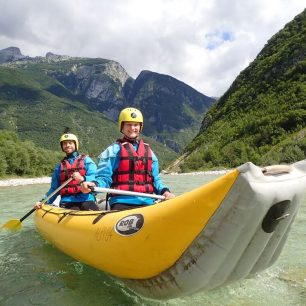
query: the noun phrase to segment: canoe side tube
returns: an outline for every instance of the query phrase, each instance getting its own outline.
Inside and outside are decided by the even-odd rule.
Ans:
[[[238,168],[240,175],[218,209],[198,236],[175,264],[158,276],[145,280],[122,280],[126,285],[136,292],[144,296],[155,299],[166,299],[190,294],[197,291],[213,289],[237,280],[250,276],[271,266],[277,259],[284,245],[300,204],[305,195],[306,185],[306,160],[292,165],[290,171],[276,171],[265,175],[261,169],[251,163],[246,163]]]

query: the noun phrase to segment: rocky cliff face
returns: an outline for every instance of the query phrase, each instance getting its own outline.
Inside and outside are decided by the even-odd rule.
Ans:
[[[18,60],[24,58],[26,58],[26,56],[22,55],[20,49],[16,47],[11,47],[4,49],[0,50],[0,64],[4,63]]]
[[[123,91],[124,84],[130,77],[124,69],[119,63],[110,60],[94,59],[89,62],[81,59],[70,59],[70,61],[66,63],[66,68],[62,70],[56,69],[47,71],[49,75],[55,78],[80,99],[87,103],[91,109],[104,113],[108,117],[113,120],[117,119],[120,110],[124,105],[125,99]]]

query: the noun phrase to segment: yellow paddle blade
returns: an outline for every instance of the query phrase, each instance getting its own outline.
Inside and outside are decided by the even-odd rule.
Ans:
[[[14,230],[18,231],[17,230],[21,229],[22,224],[19,219],[14,219],[12,220],[11,220],[5,223],[5,224],[1,227],[6,229],[9,230]]]

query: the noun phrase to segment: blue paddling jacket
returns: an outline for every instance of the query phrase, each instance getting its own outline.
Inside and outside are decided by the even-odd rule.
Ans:
[[[78,193],[76,194],[66,194],[61,197],[60,203],[80,202],[91,201],[95,201],[94,195],[90,193],[84,194],[86,193]],[[57,188],[61,186],[61,164],[59,161],[56,165],[51,178],[51,186],[47,193],[46,192],[46,197],[56,190]],[[94,181],[97,167],[94,161],[87,155],[84,160],[84,164],[86,172],[84,177],[85,181]],[[80,154],[76,151],[66,158],[71,165],[73,164],[75,160]],[[47,203],[52,204],[55,200],[59,194],[59,193],[49,199]]]
[[[97,187],[108,188],[112,187],[114,171],[118,169],[120,163],[121,151],[120,153],[121,147],[119,142],[115,142],[115,143],[111,145],[104,151],[100,154],[99,159],[95,180]],[[149,198],[136,196],[118,195],[116,194],[111,197],[109,201],[110,206],[111,206],[117,203],[132,205],[150,205],[154,204],[155,199]],[[152,157],[152,173],[154,192],[159,195],[162,195],[165,191],[169,191],[169,189],[162,181],[159,175],[159,166],[158,159],[154,153],[150,148]],[[137,151],[139,143],[139,140],[133,143],[134,150]]]

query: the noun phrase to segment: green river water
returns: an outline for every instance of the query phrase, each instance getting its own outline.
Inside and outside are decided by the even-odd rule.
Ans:
[[[148,300],[136,295],[116,280],[98,270],[80,263],[60,252],[49,244],[36,232],[32,215],[25,220],[21,231],[16,232],[0,231],[0,306],[52,305],[57,306],[70,306],[127,305],[204,305],[257,306],[306,305],[306,198],[305,198],[295,221],[284,249],[276,263],[270,268],[260,273],[253,278],[240,281],[219,289],[207,292],[200,292],[194,295],[165,301],[158,301]],[[36,200],[40,199],[48,188],[48,184],[11,187],[0,187],[0,226],[11,219],[18,219],[31,209]],[[170,186],[172,191],[177,195],[194,188],[217,177],[217,175],[168,175],[163,177],[164,181]]]

